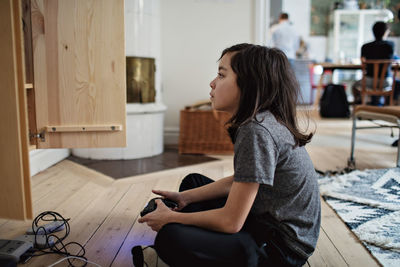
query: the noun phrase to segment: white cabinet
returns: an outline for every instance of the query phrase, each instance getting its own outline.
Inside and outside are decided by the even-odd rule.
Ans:
[[[355,60],[359,60],[361,55],[361,48],[363,44],[374,40],[372,29],[373,26],[376,21],[387,21],[394,18],[391,11],[384,9],[382,10],[368,9],[362,10],[335,10],[333,14],[332,13],[330,28],[328,36],[328,53],[327,57],[334,62],[351,62]]]

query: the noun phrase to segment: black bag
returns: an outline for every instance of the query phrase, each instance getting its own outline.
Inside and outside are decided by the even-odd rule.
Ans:
[[[321,117],[330,118],[348,118],[350,114],[349,108],[349,104],[347,100],[345,89],[343,85],[333,84],[328,84],[325,88],[322,96],[320,100],[320,113]]]

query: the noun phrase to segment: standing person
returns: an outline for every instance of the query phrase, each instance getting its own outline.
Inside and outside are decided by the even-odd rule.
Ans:
[[[379,21],[374,24],[372,29],[375,39],[375,41],[364,44],[361,49],[361,57],[368,60],[379,59],[392,59],[394,55],[394,43],[386,40],[389,33],[390,32],[386,23],[382,21]],[[361,104],[361,79],[353,84],[352,88],[352,92],[354,97],[354,104]],[[368,64],[367,69],[367,75],[366,80],[367,86],[372,86],[373,80],[373,66]],[[384,84],[384,87],[390,86],[392,84],[392,80],[390,78],[390,66],[389,66],[386,74],[387,80]],[[372,96],[370,104],[375,105],[379,105],[382,97]],[[395,92],[395,99],[397,99],[397,92]]]
[[[160,258],[172,267],[195,266],[219,267],[224,266],[244,266],[248,267],[265,266],[302,266],[315,249],[320,229],[320,198],[315,170],[304,146],[311,140],[312,134],[305,134],[299,130],[296,119],[296,104],[299,87],[288,61],[283,52],[278,49],[249,44],[238,44],[224,50],[220,58],[217,77],[210,83],[210,93],[213,109],[231,113],[228,131],[234,144],[234,175],[215,181],[200,174],[189,174],[183,179],[178,192],[153,190],[154,193],[178,203],[178,208],[171,210],[158,199],[156,210],[139,219],[139,223],[147,223],[157,234],[154,246]]]
[[[290,61],[296,60],[296,52],[300,46],[300,38],[293,26],[289,20],[289,15],[286,13],[281,13],[279,17],[279,23],[271,27],[271,46],[282,50]]]

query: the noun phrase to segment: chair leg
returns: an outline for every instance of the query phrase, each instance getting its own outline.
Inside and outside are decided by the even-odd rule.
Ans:
[[[356,117],[354,113],[353,116],[352,130],[351,143],[351,151],[350,158],[348,160],[348,167],[351,168],[355,168],[354,152],[355,142],[356,123],[357,118]]]

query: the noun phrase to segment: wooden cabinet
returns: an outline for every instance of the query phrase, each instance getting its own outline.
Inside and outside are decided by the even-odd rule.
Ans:
[[[33,217],[30,189],[29,160],[29,143],[37,148],[113,147],[121,147],[126,145],[126,96],[124,22],[124,1],[92,0],[43,0],[21,1],[5,0],[0,2],[0,31],[3,40],[0,44],[0,78],[1,86],[0,95],[1,143],[0,178],[0,217],[7,218],[24,219]]]

